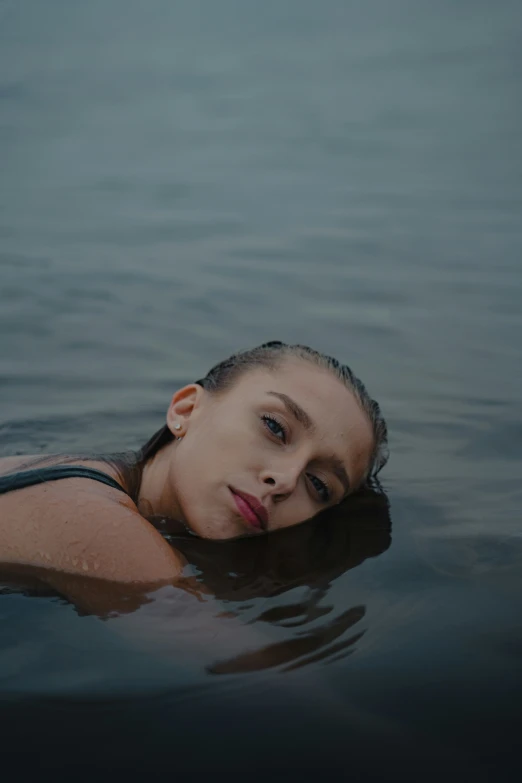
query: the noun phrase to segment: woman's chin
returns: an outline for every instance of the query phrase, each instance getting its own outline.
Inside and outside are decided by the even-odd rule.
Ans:
[[[225,540],[237,537],[241,533],[235,526],[228,521],[220,520],[201,520],[193,518],[184,520],[185,527],[191,534],[204,539],[213,540]]]

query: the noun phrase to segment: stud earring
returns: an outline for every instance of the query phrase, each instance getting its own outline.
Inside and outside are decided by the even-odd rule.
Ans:
[[[177,430],[181,430],[181,428],[182,428],[180,423],[176,423],[174,426],[174,429]]]

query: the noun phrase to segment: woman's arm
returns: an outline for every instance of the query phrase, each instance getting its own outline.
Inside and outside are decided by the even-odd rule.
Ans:
[[[116,583],[157,584],[168,583],[180,576],[186,562],[181,554],[172,549],[150,523],[141,516],[133,502],[114,489],[80,478],[72,478],[64,482],[54,482],[29,488],[3,496],[0,506],[0,563],[34,567],[58,574],[87,576]]]

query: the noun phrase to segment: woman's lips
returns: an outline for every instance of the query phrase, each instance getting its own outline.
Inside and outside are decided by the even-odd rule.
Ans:
[[[230,489],[237,507],[243,518],[253,527],[258,530],[266,530],[268,519],[268,515],[266,510],[262,503],[255,497],[230,487]]]

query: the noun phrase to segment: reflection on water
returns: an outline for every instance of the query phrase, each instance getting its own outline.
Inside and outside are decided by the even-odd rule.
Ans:
[[[283,666],[283,671],[288,671],[325,660],[330,656],[335,656],[335,660],[339,660],[351,652],[351,647],[364,635],[363,630],[342,641],[335,642],[363,618],[365,613],[364,607],[354,607],[329,622],[322,621],[320,626],[308,632],[302,632],[289,640],[268,645],[261,649],[241,654],[230,660],[211,665],[208,670],[215,674],[235,674]],[[333,608],[328,606],[319,613],[326,614]]]
[[[326,590],[334,579],[363,562],[366,558],[378,556],[389,547],[391,539],[391,524],[387,497],[383,493],[364,492],[346,501],[342,506],[332,509],[293,529],[282,530],[259,539],[245,538],[223,543],[189,537],[170,538],[173,542],[199,571],[201,581],[218,599],[233,602],[241,602],[280,595],[300,586]]]
[[[260,540],[245,539],[230,543],[226,546],[211,542],[189,542],[188,547],[180,546],[190,561],[198,567],[202,584],[220,601],[226,601],[231,611],[247,615],[249,624],[265,623],[290,631],[284,639],[247,652],[240,652],[231,659],[210,665],[207,670],[220,674],[253,671],[282,666],[287,670],[318,662],[334,655],[340,659],[363,634],[364,629],[341,641],[341,637],[364,618],[365,606],[356,606],[335,617],[335,607],[327,601],[331,582],[369,557],[374,557],[385,551],[390,543],[390,521],[386,496],[368,492],[344,504],[342,508],[327,512],[293,530],[284,530]],[[272,605],[267,599],[278,598]]]
[[[192,536],[169,536],[172,544],[184,554],[197,577],[187,575],[178,586],[155,591],[79,576],[70,576],[34,568],[2,567],[3,595],[19,592],[27,596],[50,597],[49,582],[72,602],[81,616],[97,614],[133,642],[140,641],[156,655],[175,654],[182,657],[187,652],[210,673],[237,673],[279,667],[290,670],[331,658],[340,659],[365,632],[359,625],[354,636],[341,638],[364,618],[365,606],[356,606],[339,614],[328,598],[331,583],[348,571],[385,551],[390,543],[390,520],[386,495],[367,491],[350,499],[340,507],[328,511],[296,528],[280,531],[269,536],[225,542],[199,540]],[[259,629],[260,623],[284,630],[283,638],[270,643]]]

